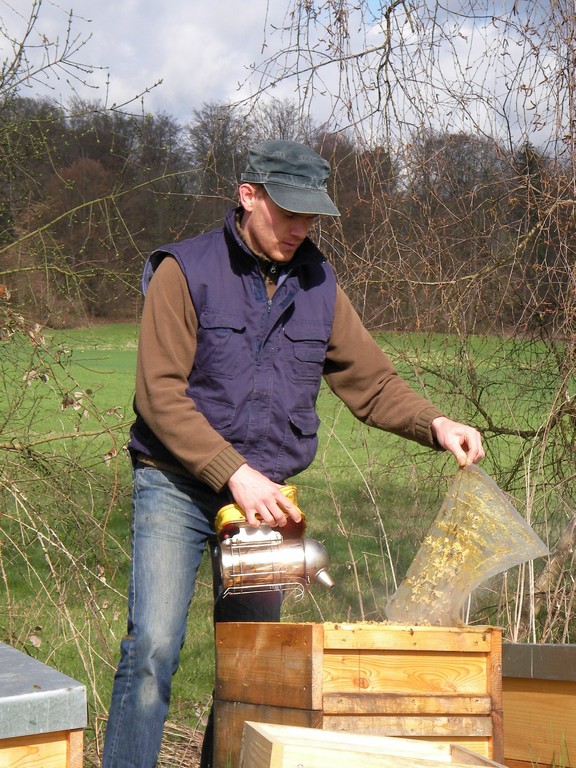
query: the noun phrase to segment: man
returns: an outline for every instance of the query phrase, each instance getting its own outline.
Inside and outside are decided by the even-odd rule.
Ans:
[[[298,521],[299,511],[280,491],[282,483],[309,465],[316,454],[318,421],[315,404],[322,377],[360,421],[429,446],[450,450],[461,466],[477,462],[485,455],[478,431],[449,419],[405,383],[364,327],[341,289],[327,260],[307,236],[318,216],[340,214],[325,190],[330,165],[314,151],[293,141],[265,141],[252,148],[239,187],[240,207],[229,212],[223,228],[157,249],[146,264],[143,283],[146,294],[139,343],[134,422],[129,448],[135,464],[128,632],[122,643],[105,742],[103,768],[154,768],[169,704],[172,674],[176,671],[196,575],[205,545],[214,539],[214,520],[218,508],[234,500],[245,512],[249,524],[285,525],[286,514]],[[218,574],[215,570],[215,621],[278,621],[281,595],[271,593],[221,598]],[[211,736],[207,728],[202,767],[211,766]]]

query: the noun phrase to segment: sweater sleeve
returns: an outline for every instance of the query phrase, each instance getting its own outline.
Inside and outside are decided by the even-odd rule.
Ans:
[[[401,436],[427,446],[437,448],[431,429],[431,421],[444,414],[431,403],[416,393],[407,382],[400,377],[390,360],[363,325],[351,303],[342,290],[338,287],[334,322],[324,372],[328,386],[348,407],[359,420],[366,424]]]
[[[197,318],[184,276],[176,261],[166,256],[155,272],[147,292],[142,316],[138,352],[136,379],[136,406],[141,416],[156,436],[182,465],[185,469],[217,491],[222,489],[231,475],[246,461],[209,423],[186,394],[189,373],[192,368],[196,350],[197,330]]]

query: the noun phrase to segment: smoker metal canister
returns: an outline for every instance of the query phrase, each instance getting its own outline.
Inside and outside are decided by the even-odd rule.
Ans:
[[[324,545],[317,541],[303,537],[307,519],[300,508],[301,520],[297,523],[287,516],[286,524],[280,528],[263,523],[256,527],[248,525],[243,510],[236,504],[229,504],[219,510],[215,523],[216,532],[220,543],[220,568],[225,592],[238,593],[249,591],[265,591],[278,588],[301,590],[314,580],[330,590],[334,583],[327,571],[328,555]],[[297,490],[295,486],[287,485],[281,488],[282,493],[297,507]]]

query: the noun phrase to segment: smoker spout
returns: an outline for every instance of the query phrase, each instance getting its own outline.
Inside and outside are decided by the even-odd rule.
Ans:
[[[335,584],[333,580],[326,570],[324,569],[316,573],[315,580],[324,587],[329,590],[333,588]]]
[[[334,582],[326,570],[329,562],[328,554],[326,549],[323,544],[316,540],[304,538],[303,543],[307,577],[310,582],[316,581],[327,589],[331,589],[334,585]]]

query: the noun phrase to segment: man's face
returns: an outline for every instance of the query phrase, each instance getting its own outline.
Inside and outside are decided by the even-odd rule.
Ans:
[[[254,252],[265,255],[270,259],[277,262],[289,262],[318,217],[314,215],[297,214],[286,211],[275,204],[263,188],[250,184],[241,184],[239,188],[240,201],[244,209],[244,215],[242,221],[243,231],[248,244]]]

